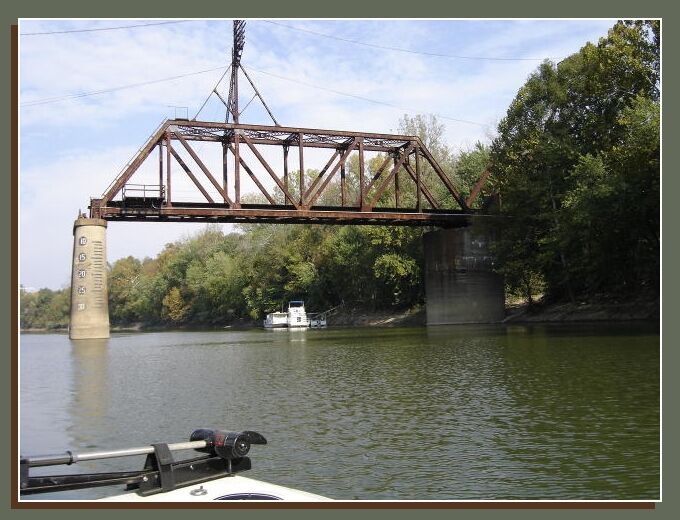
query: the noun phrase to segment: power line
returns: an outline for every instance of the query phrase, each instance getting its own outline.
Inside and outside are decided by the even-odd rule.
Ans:
[[[23,103],[19,106],[26,107],[47,104],[58,102],[108,93],[121,90],[139,87],[183,78],[191,76],[203,74],[219,70],[223,70],[227,67],[225,66],[213,68],[154,80],[104,89],[82,93],[42,99]]]
[[[458,55],[421,51],[369,43],[340,37],[297,27],[269,20],[261,20],[264,22],[289,29],[331,39],[348,43],[374,48],[412,54],[434,57],[471,60],[502,61],[542,61],[547,58],[529,58],[507,57],[490,57],[476,56]]]
[[[104,94],[127,89],[140,87],[207,73],[228,68],[227,66],[213,68],[169,77],[104,89],[76,94],[67,95],[31,101],[19,105],[22,107],[28,107],[54,103],[69,100]],[[253,71],[283,80],[303,85],[312,88],[325,91],[371,103],[390,107],[409,112],[422,112],[414,109],[402,107],[388,102],[377,100],[354,94],[340,91],[333,89],[282,76],[271,72],[249,67]],[[442,119],[485,127],[489,126],[488,124],[437,114]]]
[[[28,107],[54,103],[69,100],[104,94],[127,89],[140,87],[207,73],[228,68],[228,66],[223,66],[214,68],[143,82],[76,94],[48,98],[22,103],[20,107]],[[421,112],[421,111],[403,107],[394,104],[328,88],[279,75],[271,72],[249,67],[253,71],[283,80],[344,96],[409,112]],[[489,126],[483,123],[437,114],[442,119],[485,127]]]
[[[193,20],[175,20],[177,21],[154,22],[150,23],[120,26],[98,28],[80,29],[56,31],[20,33],[20,36],[28,36],[51,35],[64,34],[77,33],[90,32],[105,31],[125,29],[162,25],[182,23],[189,22]]]
[[[287,81],[303,85],[309,87],[360,100],[393,108],[410,112],[421,112],[421,111],[403,107],[387,102],[376,100],[369,98],[324,87],[282,76],[266,71],[261,70],[251,67],[247,67],[252,70],[260,73],[266,75]],[[490,126],[487,124],[481,123],[473,121],[450,117],[445,115],[437,114],[440,118],[452,121],[486,127]]]

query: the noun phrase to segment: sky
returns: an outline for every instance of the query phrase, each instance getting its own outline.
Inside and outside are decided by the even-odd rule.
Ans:
[[[80,210],[86,212],[90,197],[99,197],[163,120],[177,116],[193,118],[207,98],[198,120],[224,121],[224,105],[210,93],[230,63],[232,20],[171,20],[103,19],[53,20],[22,19],[19,26],[19,110],[20,162],[19,168],[20,284],[30,289],[67,287],[70,280],[73,222]],[[456,152],[470,148],[478,141],[489,143],[519,88],[544,59],[558,61],[604,36],[616,20],[259,20],[247,20],[243,64],[280,124],[286,126],[397,133],[402,115],[433,114],[445,125],[445,143]],[[167,244],[199,232],[204,223],[110,223],[107,231],[108,263],[130,255],[138,258],[155,257]],[[241,113],[241,123],[272,124],[256,99]],[[240,107],[244,108],[254,93],[244,77],[240,77]],[[189,182],[176,184],[173,177],[173,194],[194,201]],[[204,159],[210,170],[219,172],[219,157],[216,153]],[[158,170],[157,163],[149,159],[139,175]],[[226,77],[217,88],[226,99],[229,84]],[[199,155],[212,153],[196,145]],[[246,184],[244,191],[255,191],[254,186]]]

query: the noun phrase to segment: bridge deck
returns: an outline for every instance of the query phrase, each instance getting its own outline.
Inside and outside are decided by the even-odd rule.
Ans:
[[[150,207],[126,206],[121,201],[110,201],[107,206],[99,208],[99,217],[109,221],[190,222],[310,224],[392,225],[397,226],[434,226],[446,228],[467,226],[472,215],[461,211],[425,209],[420,211],[400,208],[376,208],[364,212],[355,207],[335,207],[323,206],[313,207],[308,210],[295,209],[291,206],[244,204],[239,208],[230,207],[223,204],[186,203],[167,205],[157,208]]]

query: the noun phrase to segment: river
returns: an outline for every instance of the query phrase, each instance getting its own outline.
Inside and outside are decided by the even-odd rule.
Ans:
[[[72,342],[61,334],[22,334],[20,338],[20,447],[23,454],[112,449],[186,440],[193,429],[201,427],[259,431],[269,444],[252,448],[253,469],[244,475],[338,499],[389,500],[659,500],[660,490],[660,341],[657,327],[632,323],[603,324],[468,326],[369,329],[354,328],[296,331],[235,331],[119,333],[106,340]],[[65,493],[34,496],[39,499],[93,499],[120,491],[115,488],[98,488]],[[141,469],[143,458],[111,460],[104,469]],[[70,466],[67,471],[103,469],[93,462]]]

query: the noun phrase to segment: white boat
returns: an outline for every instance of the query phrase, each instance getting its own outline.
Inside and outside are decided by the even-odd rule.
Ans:
[[[284,328],[288,326],[288,313],[284,312],[275,312],[267,314],[266,318],[264,321],[264,328]]]
[[[287,317],[287,323],[289,328],[306,328],[310,326],[310,322],[305,310],[304,303],[303,301],[296,300],[289,302]]]
[[[278,312],[268,313],[264,321],[264,327],[268,329],[286,328],[293,329],[302,329],[312,327],[326,327],[325,314],[321,320],[319,315],[315,315],[315,319],[310,319],[305,310],[304,301],[298,300],[289,301],[287,312]]]
[[[79,453],[68,451],[62,454],[24,457],[20,458],[20,494],[25,495],[115,485],[127,486],[121,494],[100,499],[107,502],[193,502],[239,500],[267,501],[282,500],[303,502],[332,500],[322,496],[257,480],[246,478],[236,474],[251,468],[251,459],[246,456],[252,444],[267,444],[266,438],[254,431],[233,432],[211,429],[198,429],[192,433],[189,442],[169,444],[161,443],[143,447],[99,452]],[[136,471],[31,476],[30,469],[36,467],[70,465],[78,462],[143,455],[148,455],[143,469]],[[195,450],[201,455],[176,461],[173,452]]]
[[[203,483],[145,497],[133,492],[100,499],[98,501],[117,502],[183,502],[239,500],[262,501],[278,500],[304,502],[331,501],[331,499],[302,491],[244,477],[238,475],[234,475]]]

